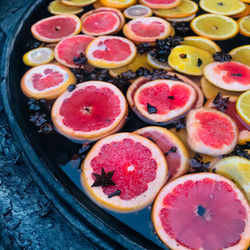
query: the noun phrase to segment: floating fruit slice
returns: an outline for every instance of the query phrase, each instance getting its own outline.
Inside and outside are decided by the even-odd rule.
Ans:
[[[221,51],[221,48],[213,41],[209,39],[203,37],[197,36],[187,36],[189,37],[184,37],[184,41],[180,43],[183,45],[187,45],[192,46],[197,48],[202,49],[212,54],[216,54],[214,53]]]
[[[237,143],[238,135],[238,129],[235,123],[232,118],[225,114],[221,112],[214,109],[206,108],[201,108],[199,109],[191,110],[187,116],[186,126],[188,138],[188,142],[190,146],[194,151],[210,155],[223,155],[232,152]]]
[[[22,78],[21,83],[21,88],[24,94],[30,98],[41,99],[54,99],[65,91],[70,84],[75,84],[76,80],[72,72],[68,69],[62,66],[54,64],[46,64],[44,65],[40,65],[32,68],[26,72]]]
[[[72,68],[78,68],[80,65],[74,62],[74,58],[77,58],[85,54],[85,52],[86,48],[91,41],[93,41],[94,38],[90,36],[84,35],[77,35],[72,37],[68,37],[60,41],[56,46],[54,51],[55,53],[55,57],[57,61],[66,66]]]
[[[177,136],[176,136],[165,128],[153,126],[149,127],[145,127],[135,131],[138,134],[149,139],[157,145],[163,153],[166,159],[168,166],[168,170],[169,176],[168,180],[171,180],[176,178],[184,174],[188,171],[188,153],[183,143],[179,140]]]
[[[194,32],[199,35],[213,40],[224,40],[229,39],[235,36],[239,31],[239,27],[236,21],[229,17],[220,15],[212,14],[205,14],[197,17],[191,22],[191,27]]]
[[[123,66],[129,63],[133,60],[136,55],[136,48],[134,44],[126,38],[115,36],[100,36],[92,41],[88,46],[86,50],[86,57],[88,58],[88,62],[92,65],[96,67],[103,68],[115,68]]]
[[[170,9],[175,7],[181,4],[182,2],[182,0],[139,0],[140,3],[150,8],[155,9]]]
[[[50,3],[48,7],[48,11],[52,14],[58,15],[61,14],[78,14],[82,12],[83,10],[83,8],[71,6],[68,6],[64,4],[59,0],[55,0]]]
[[[238,22],[240,30],[240,33],[245,36],[250,37],[250,15],[246,16],[245,16],[239,19]]]
[[[214,85],[227,90],[234,91],[244,91],[250,89],[250,81],[249,83],[250,75],[250,68],[246,65],[236,62],[230,61],[232,62],[222,62],[224,63],[216,62],[212,63],[208,65],[204,68],[204,74],[207,79]]]
[[[122,74],[124,72],[129,71],[127,70],[132,70],[134,72],[141,67],[142,67],[146,68],[150,70],[151,68],[147,63],[146,58],[146,54],[141,54],[137,53],[135,59],[134,57],[133,61],[126,65],[122,67],[111,69],[109,70],[109,74],[114,77],[115,77]]]
[[[161,18],[155,17],[144,17],[142,18],[137,18],[130,21],[128,23],[124,25],[123,30],[124,35],[128,38],[136,43],[147,42],[155,42],[156,39],[163,39],[170,35],[171,31],[171,26],[168,22]]]
[[[95,2],[97,0],[61,0],[62,3],[69,6],[76,6],[81,7],[89,5]]]
[[[153,11],[155,15],[166,18],[179,18],[186,17],[190,16],[194,14],[198,11],[198,5],[194,2],[190,0],[183,0],[181,4],[173,8],[169,9],[157,9]]]
[[[230,16],[231,15],[232,15],[238,14],[246,9],[245,4],[238,0],[221,0],[223,1],[217,0],[201,0],[199,3],[201,8],[207,12],[215,14],[226,15]]]
[[[171,67],[177,71],[187,74],[192,75],[202,75],[204,67],[214,61],[211,54],[204,50],[187,45],[180,45],[173,48],[168,58],[168,63]]]
[[[83,187],[92,200],[99,205],[111,210],[119,212],[132,212],[144,208],[152,202],[160,189],[165,183],[167,179],[167,164],[164,156],[158,147],[151,141],[141,136],[130,133],[118,133],[105,138],[96,143],[90,151],[82,164],[81,182]],[[101,175],[106,177],[107,182],[102,182]]]
[[[66,37],[71,36],[72,36],[79,33],[81,29],[81,24],[80,20],[77,16],[73,15],[58,15],[46,18],[45,18],[35,23],[31,28],[32,35],[37,39],[41,41],[50,43],[57,42]]]
[[[250,55],[250,45],[245,45],[235,48],[228,53],[232,56],[232,60],[242,63],[249,66],[250,68],[250,59],[249,61]]]
[[[130,6],[129,8],[125,9],[123,13],[126,18],[133,19],[141,17],[148,17],[152,16],[152,10],[146,6],[138,4],[136,5]]]
[[[35,66],[43,64],[46,64],[52,61],[54,57],[54,54],[52,49],[44,47],[39,47],[41,48],[38,48],[31,50],[24,54],[23,59],[23,61],[26,65],[31,66]]]
[[[155,122],[165,122],[179,116],[187,111],[192,105],[196,99],[196,93],[194,89],[188,85],[180,81],[166,80],[156,80],[144,84],[136,90],[133,100],[136,107],[139,112],[145,117]]]
[[[170,22],[189,22],[195,18],[196,16],[196,14],[191,15],[186,17],[178,18],[166,18],[166,20],[168,20]]]
[[[136,2],[136,0],[100,0],[100,2],[103,6],[110,7],[114,8],[121,9],[121,10],[129,7],[130,6],[134,5]]]
[[[153,206],[152,215],[152,219],[156,232],[162,241],[171,249],[227,249],[247,249],[250,243],[250,210],[249,205],[245,197],[235,184],[231,181],[224,177],[216,174],[208,173],[197,173],[183,176],[174,180],[166,185],[160,192],[157,197]]]
[[[67,91],[57,99],[53,106],[51,115],[53,122],[59,133],[73,140],[80,142],[86,140],[96,140],[119,130],[125,122],[125,117],[127,114],[127,103],[125,98],[118,88],[109,83],[98,81],[89,81],[76,85],[76,88],[72,91]]]
[[[236,104],[236,108],[237,112],[242,119],[249,125],[250,125],[250,90],[249,90],[240,95],[238,99]]]
[[[250,161],[242,157],[234,156],[230,156],[232,157],[227,157],[217,162],[213,167],[213,168],[215,172],[216,173],[220,174],[236,182],[236,183],[245,193],[249,202],[250,202]]]
[[[160,62],[158,59],[153,57],[148,53],[147,56],[147,58],[146,58],[149,65],[153,67],[158,69],[162,69],[170,71],[173,70],[168,64],[167,62],[163,63],[165,62]]]

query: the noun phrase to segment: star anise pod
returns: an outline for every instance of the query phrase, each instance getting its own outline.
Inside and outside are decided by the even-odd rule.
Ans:
[[[30,111],[37,111],[41,109],[41,107],[39,101],[40,100],[36,100],[32,98],[30,98],[27,104],[28,104],[28,107]]]
[[[33,40],[28,41],[25,45],[26,48],[31,50],[39,47],[39,46],[43,43],[35,39],[31,39]]]
[[[179,117],[181,118],[177,118],[172,121],[168,124],[166,126],[168,129],[173,128],[175,128],[177,132],[181,130],[181,129],[186,127],[186,118],[184,117]]]
[[[52,125],[48,123],[44,123],[44,125],[43,123],[38,131],[38,133],[43,134],[48,134],[52,132],[53,130],[53,126]]]
[[[196,153],[194,157],[191,160],[191,165],[193,169],[197,172],[207,172],[209,171],[210,163],[211,162],[208,162],[204,163],[201,156],[197,153]]]
[[[233,156],[235,155],[246,158],[246,159],[250,160],[250,155],[248,151],[250,148],[250,142],[246,142],[248,143],[241,145],[237,144],[234,150],[234,151],[227,155],[226,154],[226,158],[228,156]]]
[[[101,175],[94,173],[91,174],[96,178],[96,179],[94,183],[93,183],[91,187],[101,186],[104,187],[108,187],[109,185],[113,186],[116,185],[111,178],[112,178],[115,170],[111,171],[110,171],[106,173],[102,167],[101,174]]]
[[[153,45],[147,42],[143,43],[141,43],[137,45],[137,49],[140,54],[146,53],[152,50],[154,47]]]
[[[47,122],[46,115],[47,114],[43,113],[36,112],[35,114],[30,116],[30,120],[33,124],[34,123],[35,126],[39,127],[43,124]]]
[[[213,103],[218,109],[219,110],[222,112],[223,112],[227,109],[229,102],[230,97],[223,98],[222,94],[219,92],[216,96],[213,101]]]
[[[87,59],[83,52],[81,52],[79,57],[73,57],[73,59],[74,63],[80,65],[80,67],[87,63]]]
[[[231,60],[232,59],[231,55],[228,54],[224,52],[216,52],[213,56],[214,60],[216,61],[223,62],[227,62]]]

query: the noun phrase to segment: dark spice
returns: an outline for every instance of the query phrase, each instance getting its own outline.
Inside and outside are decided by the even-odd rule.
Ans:
[[[118,188],[116,191],[108,195],[108,198],[111,198],[115,196],[120,196],[121,192]]]
[[[179,117],[181,118],[177,118],[172,121],[165,126],[169,129],[172,128],[175,128],[177,132],[186,127],[186,118],[184,117]]]
[[[234,151],[227,155],[225,155],[226,157],[229,156],[235,156],[235,155],[243,157],[249,160],[250,160],[250,155],[248,151],[250,148],[250,142],[246,142],[248,143],[241,145],[237,144],[234,150]]]
[[[231,55],[228,54],[224,52],[216,52],[213,56],[214,60],[216,61],[223,62],[227,62],[231,60],[232,59]]]
[[[223,2],[218,2],[217,5],[223,6],[224,5]]]
[[[241,77],[243,75],[240,73],[233,73],[235,74],[231,74],[231,76]]]
[[[180,36],[184,37],[185,36],[190,35],[192,34],[192,30],[191,30],[189,22],[171,22],[171,23],[175,30],[176,34],[176,36]]]
[[[96,186],[108,187],[110,185],[112,186],[117,185],[112,181],[111,177],[112,179],[115,170],[111,171],[110,171],[107,173],[105,172],[103,168],[102,167],[101,174],[101,175],[94,173],[91,174],[96,178],[96,179],[94,183],[93,183],[91,187],[98,187]]]
[[[67,88],[68,91],[71,92],[76,88],[76,85],[74,84],[70,84]]]
[[[191,160],[191,165],[193,169],[197,172],[209,172],[210,162],[208,162],[204,163],[201,156],[199,155],[201,154],[196,153],[194,157]]]
[[[37,48],[43,43],[35,39],[31,39],[33,40],[28,41],[25,45],[26,48],[30,50]]]
[[[147,104],[147,109],[149,113],[150,114],[157,113],[157,108],[153,106],[148,103]]]
[[[87,59],[83,52],[81,52],[79,57],[73,57],[73,62],[78,65],[80,65],[80,67],[85,65],[87,63]]]
[[[28,104],[28,107],[30,111],[37,111],[41,109],[41,108],[39,100],[36,100],[32,98],[30,98],[27,104]]]
[[[46,115],[47,114],[43,113],[36,112],[35,114],[31,115],[30,116],[30,120],[35,126],[39,127],[43,124],[47,122]]]
[[[48,123],[44,123],[40,128],[38,131],[38,133],[47,134],[51,133],[53,130],[53,126],[52,125]]]
[[[174,154],[177,150],[177,147],[172,147],[165,153],[163,154],[166,156],[173,152]]]
[[[182,58],[186,58],[187,56],[187,55],[183,53],[184,54],[180,54],[179,57]]]
[[[174,96],[168,96],[168,99],[170,99],[174,100]]]
[[[137,45],[137,51],[141,54],[146,53],[152,50],[152,48],[153,50],[155,46],[154,46],[151,44],[147,42],[143,43],[141,43]]]
[[[229,102],[230,97],[223,98],[222,94],[219,92],[216,96],[213,101],[213,103],[218,109],[219,110],[223,112],[227,109]]]
[[[202,61],[199,57],[197,61],[197,65],[199,68],[202,64]]]

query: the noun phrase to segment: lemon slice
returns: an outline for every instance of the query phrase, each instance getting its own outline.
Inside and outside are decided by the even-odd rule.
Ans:
[[[248,160],[242,157],[236,156],[231,156],[233,157],[228,157],[221,160],[216,163],[213,167],[215,170],[215,172],[235,181],[236,183],[245,193],[249,202],[250,202],[250,160]]]
[[[240,33],[245,36],[250,37],[250,15],[246,16],[245,16],[239,19],[238,22],[240,30]]]
[[[35,66],[43,64],[46,64],[52,61],[54,57],[54,53],[52,49],[43,47],[44,48],[40,47],[42,48],[38,48],[31,50],[24,54],[23,59],[23,61],[26,65],[31,66]]]
[[[153,57],[149,54],[147,56],[147,63],[154,68],[168,70],[168,71],[172,71],[173,70],[169,65],[167,62],[161,62],[157,59]]]
[[[191,15],[186,17],[178,18],[166,18],[167,21],[174,22],[188,22],[192,20],[196,17],[196,14]]]
[[[147,17],[152,16],[152,10],[148,7],[143,5],[137,4],[139,5],[135,5],[128,7],[130,8],[125,9],[123,13],[126,18],[133,19],[140,17]]]
[[[229,53],[232,57],[232,60],[243,63],[244,64],[250,66],[250,45],[243,45],[245,46],[241,46],[234,49],[229,52]]]
[[[74,6],[81,7],[89,5],[95,2],[97,0],[61,0],[62,3],[69,6]]]
[[[240,95],[236,103],[236,108],[237,112],[242,119],[248,124],[250,125],[250,90],[247,91]]]
[[[113,8],[124,9],[129,7],[135,4],[136,2],[136,0],[100,0],[100,3],[104,6]]]
[[[58,15],[63,14],[78,14],[82,12],[83,10],[83,8],[72,6],[68,6],[62,3],[61,1],[57,0],[51,2],[48,7],[48,11],[52,14]]]

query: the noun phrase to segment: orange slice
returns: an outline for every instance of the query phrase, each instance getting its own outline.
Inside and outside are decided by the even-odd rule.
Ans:
[[[152,16],[152,10],[146,6],[138,4],[136,5],[130,6],[129,8],[125,9],[123,13],[126,18],[133,19],[141,17],[148,17]]]
[[[123,10],[124,9],[129,7],[130,6],[134,5],[136,2],[136,0],[100,0],[100,2],[103,6],[115,8]]]
[[[240,18],[246,16],[250,14],[250,5],[249,4],[245,4],[245,8],[246,7],[244,11],[243,11],[238,14],[231,16],[233,18]]]
[[[84,8],[72,6],[68,6],[64,4],[59,0],[55,0],[50,3],[48,7],[48,11],[52,14],[58,15],[59,14],[78,14],[82,12]]]
[[[170,9],[175,7],[181,4],[182,2],[182,0],[139,0],[140,3],[150,8],[155,9]]]
[[[238,22],[240,30],[240,33],[245,36],[250,37],[250,15],[246,15],[248,16],[245,16],[239,19]]]
[[[228,53],[232,56],[232,60],[242,63],[249,66],[250,68],[250,59],[249,61],[250,55],[250,45],[245,45],[235,48]]]
[[[69,6],[74,6],[81,7],[89,5],[95,2],[97,0],[61,0],[62,3]]]

